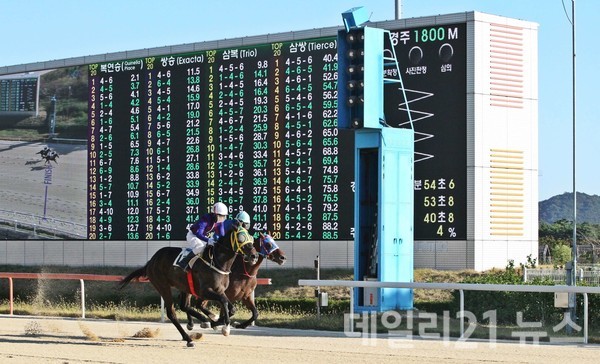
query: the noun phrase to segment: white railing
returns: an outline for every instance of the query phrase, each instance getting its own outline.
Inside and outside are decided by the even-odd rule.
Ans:
[[[566,269],[540,269],[524,268],[524,281],[529,282],[535,278],[550,279],[556,284],[566,284]],[[578,269],[576,277],[578,282],[584,282],[591,285],[600,286],[600,270],[592,270]]]
[[[87,227],[84,225],[64,220],[49,217],[45,217],[29,213],[24,213],[13,211],[0,209],[0,221],[16,231],[32,231],[36,236],[40,230],[47,234],[54,235],[64,234],[78,238],[85,238],[87,234]]]
[[[337,287],[384,288],[436,289],[439,290],[459,290],[460,296],[460,329],[461,339],[464,335],[464,320],[465,316],[464,299],[464,291],[489,291],[512,292],[562,293],[574,293],[583,294],[584,300],[584,343],[588,344],[588,293],[595,294],[600,294],[600,287],[566,286],[517,285],[491,284],[442,283],[387,282],[369,281],[324,280],[310,280],[302,279],[297,282],[301,286],[311,286],[322,287],[326,286]],[[354,290],[350,289],[350,321],[354,316]],[[353,322],[351,321],[350,325],[351,331],[353,328]]]
[[[13,272],[0,272],[0,278],[7,278],[9,283],[9,314],[12,316],[14,312],[14,296],[13,279],[29,279],[46,280],[50,279],[59,280],[80,280],[81,298],[81,318],[85,319],[86,306],[85,305],[85,287],[84,280],[94,281],[117,282],[121,281],[125,276],[111,275],[81,274],[67,273],[35,273]],[[257,278],[257,285],[271,285],[272,283],[271,278]],[[161,322],[165,322],[165,313],[164,300],[161,296]],[[150,282],[145,276],[134,282]]]

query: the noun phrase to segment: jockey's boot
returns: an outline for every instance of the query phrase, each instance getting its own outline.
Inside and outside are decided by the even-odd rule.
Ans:
[[[190,249],[184,249],[177,257],[174,262],[173,265],[178,267],[186,271],[189,269],[188,264],[193,257],[192,250]]]

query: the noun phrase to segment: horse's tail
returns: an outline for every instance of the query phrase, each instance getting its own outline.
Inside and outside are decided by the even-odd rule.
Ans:
[[[146,271],[147,265],[144,266],[132,272],[127,276],[120,281],[119,282],[119,289],[123,289],[126,286],[132,281],[139,281],[140,278],[145,277],[146,277]]]

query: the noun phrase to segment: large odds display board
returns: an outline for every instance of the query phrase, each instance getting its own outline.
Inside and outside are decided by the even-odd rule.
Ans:
[[[269,229],[277,240],[353,240],[353,130],[337,129],[337,50],[335,37],[322,38],[199,51],[195,53],[142,58],[89,65],[88,238],[102,240],[183,240],[186,225],[194,222],[217,201],[226,202],[232,215],[241,209],[250,212],[254,230]],[[415,198],[415,240],[465,239],[466,230],[466,25],[457,24],[430,28],[417,28],[392,32],[416,133]],[[406,106],[398,89],[386,89],[386,114],[390,125],[408,128]]]
[[[25,77],[21,78],[8,78],[0,79],[0,112],[35,112],[37,105],[37,99],[38,77]]]

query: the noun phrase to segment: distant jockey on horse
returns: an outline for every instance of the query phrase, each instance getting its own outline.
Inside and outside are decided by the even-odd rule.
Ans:
[[[51,160],[52,161],[53,161],[57,164],[58,164],[57,159],[59,156],[57,152],[53,150],[51,150],[46,154],[45,159],[46,160],[45,164],[49,164]]]
[[[45,146],[42,150],[36,153],[36,154],[40,154],[42,159],[45,159],[48,154],[51,150],[48,146]]]

